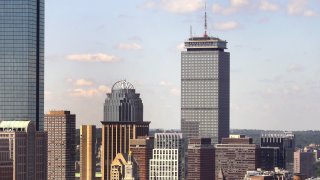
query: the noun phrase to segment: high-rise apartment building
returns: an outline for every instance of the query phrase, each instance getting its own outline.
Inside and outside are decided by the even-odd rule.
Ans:
[[[295,137],[293,133],[291,132],[273,132],[272,131],[261,134],[260,143],[261,147],[278,147],[279,149],[278,166],[291,172],[292,174],[293,170],[294,157],[295,145]]]
[[[44,0],[25,0],[21,1],[11,0],[0,0],[0,7],[0,86],[0,121],[9,120],[30,120],[36,122],[36,130],[43,130],[44,89]]]
[[[107,97],[105,101],[104,108],[104,121],[123,121],[130,122],[143,121],[143,105],[142,101],[140,97],[140,94],[136,93],[133,85],[125,80],[123,80],[115,83],[112,88],[112,92],[107,94]]]
[[[191,137],[209,137],[212,139],[212,143],[219,143],[223,137],[229,137],[229,107],[230,85],[230,56],[229,52],[224,52],[227,47],[227,42],[215,37],[209,37],[205,31],[204,37],[191,37],[184,43],[186,50],[181,52],[181,129],[184,136],[188,138]]]
[[[80,128],[80,180],[95,180],[96,166],[95,146],[96,142],[96,126],[92,125],[81,125]]]
[[[0,124],[0,150],[1,154],[0,159],[0,179],[7,180],[5,179],[20,180],[30,179],[35,180],[42,180],[47,178],[47,136],[46,132],[42,132],[36,131],[36,126],[34,121],[2,121]]]
[[[75,177],[75,148],[76,144],[75,140],[76,134],[76,116],[68,111],[51,111],[45,115],[44,124],[44,128],[46,132],[47,130],[48,136],[48,161],[47,165],[48,169],[48,180],[64,179],[69,180],[73,180]]]
[[[298,151],[294,152],[294,173],[298,173],[303,175],[307,178],[310,178],[315,176],[315,163],[316,161],[313,153],[311,152],[303,152],[300,150],[296,150]]]
[[[249,143],[253,141],[248,138],[240,137],[238,142],[234,140],[233,141],[223,140],[221,141],[228,142],[228,144],[215,144],[215,165],[216,171],[215,169],[216,176],[217,178],[221,169],[226,179],[241,180],[245,175],[247,171],[251,171],[255,170],[259,167],[260,155],[259,150],[259,146],[255,144]],[[242,138],[246,139],[243,142]],[[247,141],[247,143],[244,142]]]
[[[149,161],[152,157],[152,151],[154,147],[154,138],[152,137],[145,136],[143,137],[139,137],[136,139],[131,139],[129,145],[130,143],[130,150],[133,156],[137,162],[139,166],[139,180],[148,180],[149,178]]]
[[[156,133],[155,136],[153,153],[153,157],[150,161],[149,176],[149,180],[168,180],[166,179],[175,180],[185,180],[184,161],[184,151],[183,146],[184,142],[181,133]]]
[[[215,176],[215,154],[214,147],[211,143],[211,139],[209,138],[189,138],[187,158],[188,159],[187,168],[187,180],[213,180]]]

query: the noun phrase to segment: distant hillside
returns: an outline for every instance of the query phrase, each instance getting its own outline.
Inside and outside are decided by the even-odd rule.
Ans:
[[[296,146],[299,147],[303,147],[312,143],[319,144],[320,144],[320,131],[293,131],[294,135],[295,133],[296,141]],[[242,134],[253,138],[253,141],[258,144],[260,143],[260,134],[266,131],[262,130],[242,129],[232,129],[230,132],[230,134]],[[150,131],[150,135],[152,136],[155,134],[153,133],[162,132],[165,130],[157,129],[151,129]],[[100,141],[101,140],[101,136],[102,130],[103,129],[99,128],[97,130],[97,137]],[[76,140],[77,144],[80,144],[79,135],[80,137],[80,131],[81,130],[77,129],[77,136]],[[166,130],[166,132],[176,132],[179,130]]]
[[[291,131],[295,134],[296,140],[296,147],[303,147],[312,143],[319,144],[320,144],[320,131]],[[255,143],[259,144],[260,133],[265,132],[264,130],[257,130],[239,129],[233,129],[229,132],[232,134],[242,134],[247,136],[252,137]]]

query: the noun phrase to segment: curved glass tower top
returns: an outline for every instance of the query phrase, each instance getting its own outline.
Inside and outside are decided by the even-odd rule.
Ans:
[[[139,122],[143,121],[143,105],[142,101],[140,97],[140,94],[136,93],[133,85],[125,80],[122,80],[117,82],[113,85],[111,93],[107,93],[107,97],[104,104],[104,121],[109,121],[130,122]]]

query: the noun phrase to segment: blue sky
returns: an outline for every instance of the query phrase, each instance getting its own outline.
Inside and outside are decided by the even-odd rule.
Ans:
[[[99,124],[103,117],[103,106],[105,95],[116,81],[125,79],[132,83],[140,94],[144,104],[144,119],[151,122],[151,128],[180,128],[180,53],[183,41],[189,37],[191,24],[194,35],[203,35],[204,0],[132,0],[128,1],[86,0],[46,0],[46,14],[45,111],[61,109],[70,110],[77,115],[77,125],[86,124]],[[209,34],[228,41],[228,50],[231,54],[231,128],[278,129],[296,130],[319,129],[320,107],[320,0],[215,0],[207,0],[208,26]]]

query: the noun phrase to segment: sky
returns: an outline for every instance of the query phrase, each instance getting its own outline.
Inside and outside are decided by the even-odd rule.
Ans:
[[[190,25],[194,36],[202,36],[204,32],[204,16],[205,2],[208,16],[208,35],[228,41],[228,51],[231,55],[231,69],[230,120],[231,128],[246,129],[291,130],[320,130],[320,0],[180,0],[66,0],[46,0],[45,21],[45,114],[50,110],[69,110],[77,116],[77,128],[82,124],[95,124],[100,126],[103,119],[103,106],[106,95],[116,81],[125,79],[133,84],[136,90],[141,96],[144,106],[144,121],[151,121],[151,128],[180,129],[180,54],[183,50],[183,42],[190,37]]]

